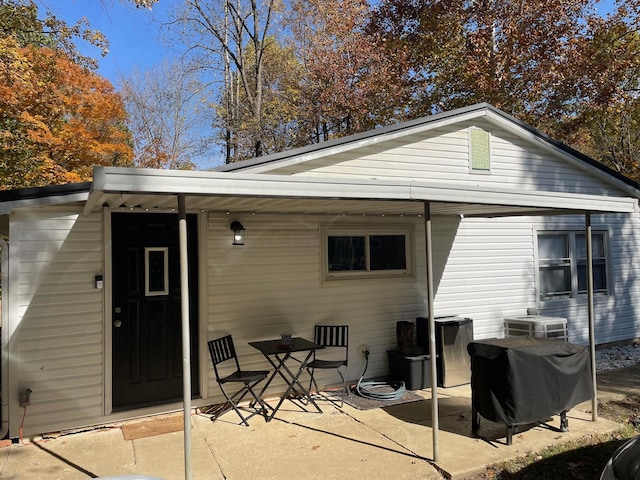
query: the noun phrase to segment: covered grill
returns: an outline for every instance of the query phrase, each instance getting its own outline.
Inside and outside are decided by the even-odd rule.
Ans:
[[[593,397],[593,383],[591,374],[588,348],[562,341],[552,339],[528,337],[511,337],[502,339],[493,339],[471,342],[467,348],[471,357],[472,427],[474,433],[479,429],[480,416],[497,423],[504,423],[507,427],[507,444],[511,444],[513,430],[515,426],[544,420],[552,415],[561,414],[561,430],[567,430],[566,410]]]

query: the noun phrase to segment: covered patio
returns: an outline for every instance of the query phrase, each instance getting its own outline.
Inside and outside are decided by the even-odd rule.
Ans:
[[[385,217],[390,216],[422,218],[424,222],[427,282],[425,294],[430,327],[430,351],[435,351],[434,300],[432,218],[436,216],[486,218],[529,215],[546,216],[583,214],[587,252],[587,266],[591,269],[591,214],[597,212],[629,213],[634,211],[636,200],[626,197],[615,197],[544,191],[531,192],[493,188],[474,188],[467,185],[446,184],[412,180],[398,181],[384,179],[350,180],[327,178],[295,178],[272,175],[238,174],[231,175],[212,172],[173,172],[169,175],[163,171],[98,168],[84,210],[86,214],[99,207],[114,209],[153,210],[171,209],[178,212],[181,226],[181,254],[187,263],[185,214],[190,211],[214,212],[218,214],[325,215],[338,217],[348,215]],[[402,423],[392,425],[384,437],[392,440],[397,435],[404,436],[408,421],[416,431],[398,444],[408,443],[402,448],[448,469],[466,469],[478,463],[468,453],[480,448],[495,449],[495,439],[501,437],[503,432],[482,434],[485,440],[480,441],[473,436],[468,447],[448,445],[446,439],[451,433],[455,442],[459,442],[461,433],[468,430],[466,410],[470,410],[470,392],[456,394],[453,390],[439,391],[436,381],[436,362],[430,362],[432,385],[427,395],[430,400],[413,405],[394,408],[389,415]],[[572,424],[586,422],[582,428],[571,427],[574,432],[583,433],[593,428],[588,422],[597,420],[597,398],[595,392],[589,409],[580,409],[576,419],[569,417]],[[189,359],[189,321],[187,271],[183,275],[183,357]],[[592,284],[589,280],[589,333],[593,378],[595,384]],[[185,419],[186,477],[191,469],[190,423]],[[191,411],[191,384],[186,380],[184,411]],[[378,421],[375,414],[365,413],[366,417],[374,429]],[[189,362],[185,361],[183,378],[190,379]],[[358,421],[361,414],[354,412],[351,416]],[[440,395],[447,403],[439,407]]]

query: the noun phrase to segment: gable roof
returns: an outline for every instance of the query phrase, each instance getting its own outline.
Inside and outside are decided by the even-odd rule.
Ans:
[[[211,170],[222,172],[258,172],[263,173],[290,165],[309,161],[326,156],[368,146],[388,140],[405,136],[483,117],[488,121],[536,144],[546,150],[550,150],[582,168],[588,168],[592,173],[606,181],[612,182],[635,196],[640,189],[639,183],[615,171],[592,158],[556,140],[487,103],[478,104],[392,125],[291,150],[224,165]]]

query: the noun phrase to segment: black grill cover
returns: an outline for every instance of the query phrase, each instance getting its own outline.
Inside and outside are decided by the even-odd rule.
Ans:
[[[471,342],[467,347],[471,360],[471,381],[473,405],[481,416],[491,421],[508,425],[516,425],[540,421],[570,408],[593,397],[593,389],[588,348],[560,340],[522,336]]]

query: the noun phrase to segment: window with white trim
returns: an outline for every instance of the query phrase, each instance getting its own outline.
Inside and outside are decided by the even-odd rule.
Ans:
[[[537,237],[538,243],[538,271],[540,298],[545,299],[568,297],[576,297],[587,292],[587,268],[586,237],[585,232],[572,231],[564,232],[539,232]],[[608,241],[607,232],[601,231],[592,231],[592,257],[594,289],[594,293],[608,294]]]
[[[353,227],[323,227],[322,232],[323,262],[324,275],[326,279],[351,278],[356,278],[376,276],[404,276],[412,274],[412,241],[413,229],[409,227],[377,227],[355,226]]]

